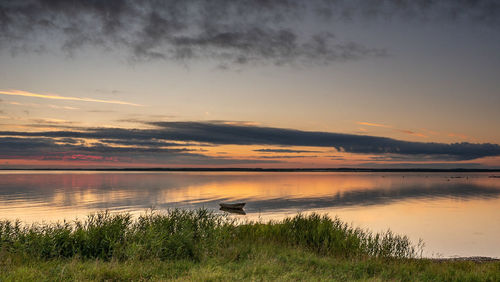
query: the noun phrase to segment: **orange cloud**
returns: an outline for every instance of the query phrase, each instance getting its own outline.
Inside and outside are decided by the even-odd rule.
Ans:
[[[366,122],[357,122],[357,124],[362,125],[377,127],[391,128],[392,126],[381,124]]]
[[[80,101],[87,102],[94,102],[101,103],[116,104],[134,106],[143,106],[141,105],[123,101],[113,100],[105,100],[89,98],[70,97],[51,94],[41,94],[35,93],[19,90],[0,90],[0,94],[6,95],[17,96],[31,97],[47,99],[62,100]]]

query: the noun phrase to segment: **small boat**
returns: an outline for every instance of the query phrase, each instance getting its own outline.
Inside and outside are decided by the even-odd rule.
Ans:
[[[243,207],[244,207],[246,203],[220,203],[221,208],[230,209],[243,209]]]
[[[234,214],[245,215],[246,215],[246,212],[242,209],[226,208],[221,207],[220,210],[223,211]]]

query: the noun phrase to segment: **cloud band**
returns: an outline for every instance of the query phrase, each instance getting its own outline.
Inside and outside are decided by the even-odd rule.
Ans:
[[[216,145],[266,145],[289,146],[330,147],[342,152],[365,154],[413,156],[417,157],[428,156],[432,159],[437,160],[441,158],[445,160],[470,160],[485,157],[500,155],[500,148],[499,144],[483,143],[458,143],[412,142],[383,137],[349,134],[312,131],[304,131],[291,129],[201,122],[151,122],[147,124],[157,127],[153,129],[94,128],[82,128],[78,131],[17,132],[0,132],[0,136],[30,139],[31,138],[78,138],[83,139],[87,138],[101,140],[103,144],[118,143],[126,142],[132,151],[134,147],[146,148],[152,150],[160,148],[170,147],[168,143],[172,141],[193,142]],[[7,148],[4,141],[0,145],[0,150],[5,154],[11,152],[12,148]],[[30,150],[28,145],[24,149]],[[52,146],[58,147],[54,142]],[[127,150],[125,147],[119,150]],[[84,150],[85,146],[79,149]]]

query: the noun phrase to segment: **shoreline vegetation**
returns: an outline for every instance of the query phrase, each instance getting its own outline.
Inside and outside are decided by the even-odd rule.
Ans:
[[[301,214],[278,221],[260,222],[242,222],[222,214],[203,209],[193,210],[174,209],[166,212],[150,211],[136,217],[126,213],[111,213],[106,211],[90,214],[86,219],[69,222],[29,224],[0,220],[0,281],[107,280],[185,280],[214,281],[235,279],[240,280],[375,280],[498,281],[500,277],[500,260],[480,258],[431,259],[422,258],[423,242],[414,244],[406,237],[388,231],[376,234],[344,223],[339,219],[317,214],[305,215]]]

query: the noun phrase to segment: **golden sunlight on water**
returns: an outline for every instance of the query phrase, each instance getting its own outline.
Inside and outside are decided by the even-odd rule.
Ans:
[[[406,234],[416,242],[421,237],[426,243],[425,256],[466,256],[479,255],[500,257],[500,246],[496,245],[500,231],[500,179],[491,177],[491,173],[300,173],[212,172],[208,173],[190,172],[146,173],[86,172],[0,172],[0,218],[12,220],[19,219],[25,222],[52,222],[65,219],[84,218],[88,213],[100,210],[125,211],[137,214],[152,208],[159,210],[176,207],[185,208],[196,208],[203,207],[218,211],[219,202],[245,201],[247,216],[237,216],[243,220],[261,220],[278,219],[301,212],[317,212],[337,216],[353,225],[377,231],[391,230],[401,234]]]

